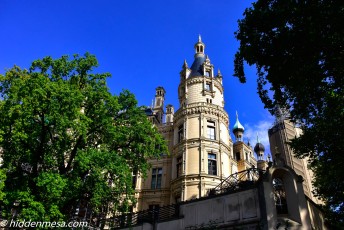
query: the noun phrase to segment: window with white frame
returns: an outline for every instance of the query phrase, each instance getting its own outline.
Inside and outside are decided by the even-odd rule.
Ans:
[[[215,140],[216,139],[215,130],[216,130],[215,127],[215,122],[213,121],[207,121],[207,137],[212,140]]]
[[[205,86],[205,90],[210,91],[211,91],[211,82],[206,82]]]

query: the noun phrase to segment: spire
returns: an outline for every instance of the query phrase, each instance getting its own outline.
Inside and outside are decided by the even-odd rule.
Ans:
[[[260,143],[258,132],[256,133],[257,139],[257,143]]]
[[[195,45],[194,48],[195,46],[196,55],[200,55],[204,57],[204,53],[205,45],[202,41],[201,37],[199,34],[198,41]]]
[[[217,77],[222,77],[222,75],[220,71],[220,69],[218,69],[218,72]]]
[[[184,63],[182,67],[184,68],[182,69],[184,69],[188,68],[188,63],[187,65],[186,59],[184,59]]]

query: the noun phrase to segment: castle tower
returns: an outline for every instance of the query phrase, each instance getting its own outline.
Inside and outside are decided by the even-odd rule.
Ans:
[[[307,159],[300,159],[295,157],[292,149],[288,144],[292,139],[301,135],[302,135],[302,130],[296,126],[289,118],[289,113],[285,110],[278,107],[276,113],[277,114],[276,119],[274,126],[270,129],[268,131],[270,146],[271,153],[274,161],[277,153],[285,161],[286,165],[292,168],[299,175],[303,176],[303,189],[306,195],[316,203],[322,203],[312,193],[313,187],[312,183],[313,173],[308,167]]]
[[[199,36],[198,42],[194,45],[195,49],[194,61],[190,68],[189,68],[185,60],[180,73],[180,83],[178,88],[178,92],[180,107],[174,115],[174,139],[172,167],[171,198],[172,203],[201,197],[207,194],[208,189],[214,187],[220,183],[221,179],[228,177],[231,173],[231,165],[235,163],[232,157],[232,146],[228,129],[229,123],[229,119],[228,115],[224,109],[224,101],[222,80],[222,76],[220,72],[216,77],[214,74],[214,68],[205,52],[205,45]]]
[[[165,94],[166,92],[164,88],[162,87],[157,87],[156,90],[155,101],[153,109],[154,113],[159,124],[161,124],[163,120],[163,116],[164,112],[163,110],[164,106]]]
[[[253,151],[252,147],[247,142],[246,144],[243,140],[244,129],[245,130],[243,126],[240,122],[238,117],[238,113],[236,111],[236,122],[233,127],[233,133],[235,136],[235,141],[233,145],[234,157],[236,161],[237,165],[237,171],[243,171],[253,167],[256,167],[256,159],[254,158]]]
[[[173,122],[174,110],[174,109],[173,105],[169,104],[166,106],[166,123],[169,124]]]

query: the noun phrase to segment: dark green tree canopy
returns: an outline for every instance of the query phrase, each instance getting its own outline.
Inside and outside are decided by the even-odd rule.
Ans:
[[[344,88],[344,1],[335,0],[258,0],[249,8],[245,10],[243,19],[239,21],[239,28],[235,36],[241,43],[235,57],[235,75],[242,82],[246,81],[244,70],[244,62],[257,67],[258,94],[267,108],[273,113],[276,106],[287,108],[291,114],[291,118],[301,124],[305,134],[291,143],[298,157],[310,156],[311,165],[316,174],[315,183],[317,189],[315,193],[326,201],[329,208],[340,214],[338,218],[343,222],[344,204],[344,140]]]
[[[165,141],[154,126],[149,122],[142,108],[138,106],[134,95],[125,90],[118,96],[111,95],[105,81],[111,75],[107,73],[92,73],[98,64],[94,55],[86,54],[82,57],[75,54],[71,60],[67,55],[55,60],[48,57],[33,62],[29,70],[23,70],[16,66],[6,72],[5,76],[0,76],[0,92],[2,99],[0,103],[0,145],[2,149],[3,164],[0,170],[0,196],[9,212],[14,202],[18,203],[18,218],[40,221],[65,220],[75,213],[76,208],[87,203],[88,208],[96,215],[118,211],[134,202],[134,192],[132,186],[132,173],[145,175],[148,168],[147,157],[157,157],[162,152],[166,152]],[[5,188],[1,188],[6,175]]]

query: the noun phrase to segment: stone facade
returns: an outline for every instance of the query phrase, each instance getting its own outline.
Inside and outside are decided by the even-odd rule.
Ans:
[[[312,183],[313,176],[313,172],[308,168],[308,163],[306,158],[302,159],[296,158],[292,149],[287,143],[296,137],[302,134],[302,130],[300,128],[296,127],[294,123],[288,119],[288,116],[278,115],[275,123],[272,128],[268,130],[271,153],[274,160],[276,153],[281,155],[281,157],[285,160],[286,164],[294,170],[297,174],[302,176],[303,180],[303,188],[305,193],[311,200],[317,204],[323,203],[313,195],[312,190],[314,190]]]
[[[198,229],[193,227],[208,223],[214,223],[219,222],[223,229],[230,229],[239,223],[246,229],[254,229],[262,224],[263,229],[274,229],[279,224],[286,221],[296,227],[291,229],[321,229],[316,227],[316,222],[323,224],[323,219],[319,220],[321,213],[318,209],[310,190],[311,175],[305,162],[292,157],[285,140],[289,140],[294,133],[283,135],[275,136],[277,131],[281,133],[280,129],[269,130],[270,144],[285,151],[280,160],[272,149],[275,166],[263,159],[265,149],[257,137],[257,143],[254,148],[250,144],[243,141],[244,127],[239,123],[238,114],[232,130],[236,140],[232,140],[229,132],[230,120],[228,115],[224,108],[224,91],[222,83],[223,79],[220,70],[214,75],[214,67],[211,63],[209,58],[204,52],[205,46],[200,37],[195,46],[195,58],[191,68],[185,61],[180,72],[180,83],[178,89],[179,109],[174,112],[174,107],[168,103],[164,112],[165,91],[163,87],[156,88],[155,102],[152,107],[146,109],[147,116],[157,127],[166,140],[169,153],[162,153],[160,159],[150,159],[151,168],[145,180],[139,175],[135,175],[135,183],[137,203],[133,210],[135,212],[146,210],[158,210],[163,206],[182,204],[178,210],[183,218],[167,222],[151,224],[143,223],[139,229]],[[227,180],[233,174],[249,169],[267,170],[257,187],[218,198],[208,199],[209,191]],[[247,182],[254,179],[247,175],[240,179]],[[285,120],[284,127],[288,127],[289,123]]]
[[[309,199],[304,194],[301,176],[297,175],[291,167],[287,166],[283,158],[276,156],[274,162],[269,162],[268,166],[265,171],[260,171],[259,176],[256,180],[245,179],[246,182],[250,182],[250,187],[240,185],[240,181],[231,184],[219,194],[215,194],[196,200],[180,203],[173,208],[169,207],[163,207],[151,212],[139,213],[135,216],[130,216],[132,227],[127,229],[162,230],[205,229],[242,229],[249,230],[262,229],[266,230],[275,229],[305,230],[318,229],[327,229],[324,223],[324,218],[319,208]],[[118,218],[124,220],[128,220],[128,218]]]

